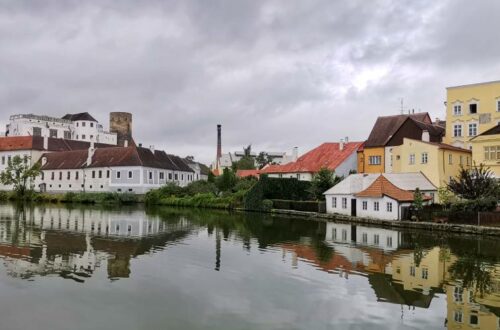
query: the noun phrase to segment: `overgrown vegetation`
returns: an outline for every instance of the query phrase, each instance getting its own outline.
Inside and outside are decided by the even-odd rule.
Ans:
[[[98,192],[94,193],[90,192],[80,192],[76,193],[72,192],[57,194],[39,193],[33,193],[22,200],[29,201],[51,203],[71,203],[94,204],[131,204],[140,202],[139,196],[127,193],[115,193],[103,192],[105,193]],[[0,194],[0,201],[15,200],[20,200],[15,192],[8,192],[2,191]]]
[[[312,196],[316,199],[321,201],[325,200],[325,196],[322,194],[326,191],[344,179],[335,175],[335,172],[325,167],[323,167],[314,175],[311,184],[310,191]]]
[[[471,200],[476,200],[482,198],[492,197],[500,199],[500,187],[498,181],[494,178],[491,170],[482,164],[478,166],[474,165],[471,169],[466,169],[462,167],[457,178],[452,178],[447,186],[449,190],[462,199]]]
[[[145,203],[152,205],[164,205],[190,207],[212,208],[223,209],[230,209],[243,206],[243,197],[247,192],[256,182],[255,178],[248,178],[240,179],[236,177],[233,171],[229,169],[225,169],[222,175],[213,178],[209,181],[198,181],[190,183],[187,187],[181,187],[171,183],[160,188],[149,191],[145,197]]]
[[[31,166],[31,158],[27,156],[22,157],[17,155],[8,160],[8,164],[5,170],[0,173],[0,182],[6,186],[12,185],[17,198],[17,199],[22,200],[30,199],[34,189],[34,181],[37,176],[40,175],[40,165],[38,162]]]

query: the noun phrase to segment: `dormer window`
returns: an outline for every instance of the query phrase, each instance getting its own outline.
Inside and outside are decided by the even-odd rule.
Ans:
[[[472,114],[477,114],[477,105],[476,103],[472,103],[470,104],[469,105],[469,113]]]
[[[462,110],[461,105],[457,104],[459,105],[454,105],[453,110],[454,115],[460,115],[462,114]]]

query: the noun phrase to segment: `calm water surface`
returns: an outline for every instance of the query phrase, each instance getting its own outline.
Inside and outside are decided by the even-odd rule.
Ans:
[[[443,233],[409,232],[342,224],[316,222],[254,214],[236,214],[163,208],[146,210],[135,208],[106,209],[94,208],[69,208],[49,206],[23,207],[0,204],[0,329],[12,330],[43,329],[322,329],[500,329],[500,240],[448,235]]]

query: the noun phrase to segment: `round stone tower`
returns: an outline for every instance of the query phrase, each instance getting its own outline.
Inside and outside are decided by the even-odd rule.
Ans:
[[[117,146],[124,146],[129,145],[127,146],[135,145],[132,135],[132,114],[127,112],[110,112],[110,132],[117,134]]]

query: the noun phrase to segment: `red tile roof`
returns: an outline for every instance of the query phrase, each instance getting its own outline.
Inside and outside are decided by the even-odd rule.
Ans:
[[[365,197],[380,198],[384,196],[387,196],[395,200],[402,202],[414,202],[414,193],[409,191],[398,188],[382,175],[380,175],[369,187],[358,193],[354,196],[361,197]],[[424,196],[424,200],[426,199],[430,199],[430,197]]]
[[[260,174],[267,173],[317,173],[321,168],[325,167],[331,170],[334,170],[341,164],[351,155],[356,152],[363,142],[350,142],[345,144],[343,150],[340,150],[340,143],[325,143],[301,156],[294,162],[282,165],[271,165],[261,170]]]
[[[7,137],[0,137],[0,151],[27,150],[39,150],[43,151],[43,137],[39,136],[11,136]],[[48,147],[47,151],[60,151],[79,150],[88,149],[90,145],[90,142],[53,138],[48,138]],[[96,148],[115,147],[112,145],[98,143],[93,144]]]
[[[95,149],[92,159],[92,163],[88,166],[86,164],[88,154],[88,150],[81,150],[47,153],[42,156],[47,162],[42,166],[41,170],[66,169],[74,169],[86,167],[145,166],[146,167],[167,169],[188,172],[194,171],[179,157],[165,153],[164,151],[155,150],[154,153],[148,148],[136,147],[123,147],[101,148]]]
[[[260,174],[260,170],[254,169],[256,170],[238,170],[236,174],[239,178],[243,178],[252,176],[258,178]]]

